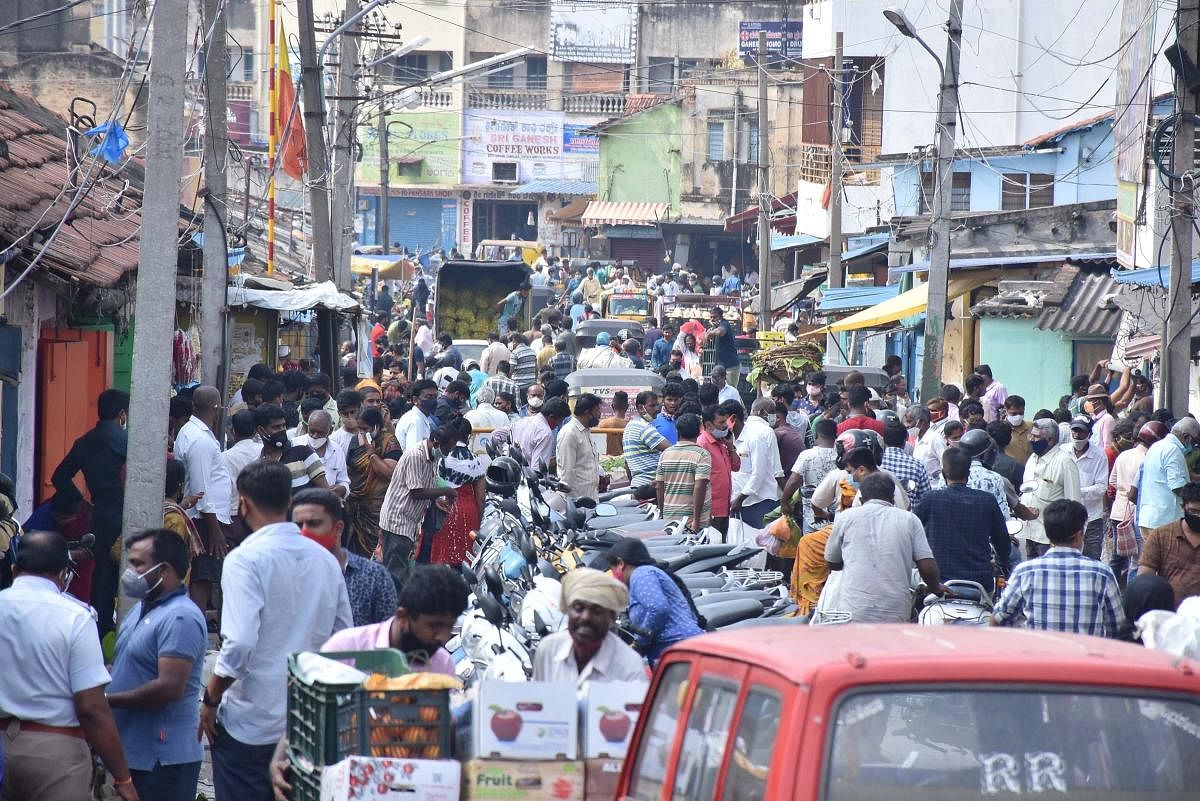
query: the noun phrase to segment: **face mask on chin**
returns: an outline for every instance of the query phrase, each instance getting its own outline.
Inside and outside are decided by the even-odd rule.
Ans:
[[[728,428],[718,428],[714,427],[710,432],[710,434],[714,439],[721,440],[726,439],[729,433]]]

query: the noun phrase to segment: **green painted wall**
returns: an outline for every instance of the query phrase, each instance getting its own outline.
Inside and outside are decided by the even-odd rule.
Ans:
[[[672,217],[677,218],[681,212],[682,111],[678,104],[669,103],[639,114],[628,121],[608,128],[601,137],[598,195],[601,200],[635,202],[668,202]]]
[[[1040,408],[1056,409],[1060,397],[1069,391],[1073,362],[1073,342],[1059,333],[1035,328],[1033,320],[1021,319],[982,318],[979,323],[980,362],[990,366],[996,379],[1006,386],[1010,394],[1018,394],[1026,399],[1028,419]]]

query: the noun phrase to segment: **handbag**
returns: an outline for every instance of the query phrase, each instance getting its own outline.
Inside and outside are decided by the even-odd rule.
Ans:
[[[1128,557],[1135,555],[1138,551],[1138,546],[1132,507],[1125,519],[1115,526],[1114,551],[1117,556]]]

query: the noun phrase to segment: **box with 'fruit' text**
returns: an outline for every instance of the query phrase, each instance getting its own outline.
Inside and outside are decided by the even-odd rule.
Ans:
[[[601,759],[587,759],[585,763],[585,782],[584,801],[614,801],[617,791],[624,760],[618,759],[599,758]]]
[[[589,759],[604,757],[621,759],[625,757],[630,739],[648,689],[648,684],[644,682],[590,682],[583,716],[584,738],[584,758]]]
[[[453,760],[417,760],[352,756],[322,770],[320,801],[459,801],[462,772],[461,763]]]
[[[578,710],[575,682],[517,682],[485,681],[479,687],[474,714],[472,757],[480,758],[525,759],[576,759],[578,752]]]
[[[463,801],[583,801],[585,780],[584,763],[576,761],[523,761],[501,760],[472,760],[464,764],[463,780],[464,790]]]

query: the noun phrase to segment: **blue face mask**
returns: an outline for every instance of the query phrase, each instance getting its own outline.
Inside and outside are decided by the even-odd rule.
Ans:
[[[858,489],[860,485],[858,480],[857,480],[852,472],[847,471],[846,476],[846,480],[849,485],[854,488]]]

